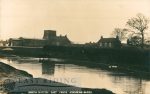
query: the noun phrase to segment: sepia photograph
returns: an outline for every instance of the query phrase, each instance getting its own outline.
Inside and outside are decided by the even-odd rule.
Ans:
[[[150,94],[150,0],[0,0],[0,94]]]

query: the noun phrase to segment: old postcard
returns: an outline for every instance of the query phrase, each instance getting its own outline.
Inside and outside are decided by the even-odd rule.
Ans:
[[[0,94],[150,94],[150,36],[150,0],[0,0]]]

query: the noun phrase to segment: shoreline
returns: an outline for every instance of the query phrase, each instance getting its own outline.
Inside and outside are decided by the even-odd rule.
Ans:
[[[34,76],[30,74],[25,71],[17,69],[9,65],[2,62],[0,62],[0,93],[7,94],[5,90],[2,89],[5,89],[3,85],[5,83],[10,79],[25,78],[31,78]]]
[[[5,78],[10,77],[31,77],[32,79],[33,76],[25,71],[17,69],[9,65],[2,62],[0,62],[0,78],[7,77]]]

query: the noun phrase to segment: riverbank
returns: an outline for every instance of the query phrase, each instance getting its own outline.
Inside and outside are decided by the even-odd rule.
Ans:
[[[32,78],[33,76],[25,71],[17,69],[9,65],[5,64],[2,62],[0,62],[0,93],[5,94],[6,94],[4,88],[2,84],[4,84],[8,79],[12,79],[25,78]]]
[[[32,75],[26,72],[27,71],[19,70],[9,65],[5,64],[1,62],[0,63],[0,79],[6,78],[10,78],[21,77],[32,77]]]

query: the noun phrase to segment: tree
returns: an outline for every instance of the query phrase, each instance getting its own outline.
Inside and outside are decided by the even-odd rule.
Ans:
[[[147,28],[148,30],[148,25],[149,21],[145,16],[141,14],[137,14],[137,17],[134,17],[128,20],[127,23],[128,26],[135,30],[138,30],[136,32],[140,34],[142,39],[141,40],[141,46],[143,49],[144,45],[144,35]]]
[[[122,40],[126,39],[126,37],[127,31],[126,33],[127,29],[115,28],[112,34],[114,37],[118,36],[120,41],[124,41]]]
[[[127,40],[127,44],[131,46],[138,46],[136,47],[141,46],[141,37],[139,36],[135,36],[131,37],[131,38]]]

